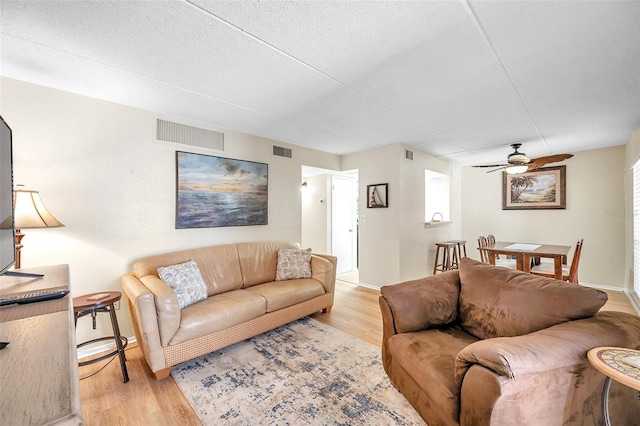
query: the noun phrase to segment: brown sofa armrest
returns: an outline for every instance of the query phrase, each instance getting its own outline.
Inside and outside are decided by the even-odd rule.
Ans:
[[[455,376],[458,384],[462,384],[466,372],[473,364],[479,364],[502,376],[513,378],[586,362],[587,352],[594,347],[605,346],[627,347],[637,349],[640,345],[640,318],[634,315],[617,312],[600,312],[590,318],[565,322],[527,335],[488,339],[475,342],[458,353],[455,363]]]
[[[456,321],[458,316],[458,300],[460,289],[458,270],[444,273],[420,279],[382,287],[380,291],[382,296],[388,305],[393,319],[394,328],[397,333],[416,331],[432,327],[450,324]]]

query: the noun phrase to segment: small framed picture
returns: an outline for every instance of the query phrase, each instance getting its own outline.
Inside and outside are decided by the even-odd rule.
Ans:
[[[388,183],[381,184],[367,185],[367,208],[388,208]]]

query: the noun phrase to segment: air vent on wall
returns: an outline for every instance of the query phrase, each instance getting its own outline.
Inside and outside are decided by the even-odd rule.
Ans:
[[[292,149],[276,146],[274,144],[273,149],[273,155],[275,156],[279,156],[288,158],[292,158]]]
[[[224,134],[219,132],[195,127],[169,121],[157,119],[156,139],[159,140],[212,149],[217,150],[224,151]]]
[[[405,149],[405,159],[409,160],[413,160],[413,151],[411,151],[407,149]]]

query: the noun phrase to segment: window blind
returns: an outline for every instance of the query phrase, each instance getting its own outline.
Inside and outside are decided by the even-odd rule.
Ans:
[[[635,294],[640,296],[640,159],[633,166],[633,210],[631,213],[633,217],[634,250],[633,252],[634,276],[634,290]]]

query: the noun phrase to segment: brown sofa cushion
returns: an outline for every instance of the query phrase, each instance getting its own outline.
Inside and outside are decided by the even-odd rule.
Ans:
[[[437,275],[393,285],[381,287],[381,294],[387,301],[393,314],[396,331],[402,333],[421,330],[436,326],[446,325],[456,321],[458,314],[457,306],[458,304],[459,284],[458,271],[451,271]]]
[[[460,385],[453,374],[456,355],[467,346],[477,341],[475,337],[456,327],[451,328],[424,330],[416,332],[396,334],[389,338],[388,342],[389,352],[394,363],[394,370],[399,372],[391,379],[401,381],[402,385],[412,388],[410,392],[412,396],[423,393],[430,404],[423,404],[421,410],[428,412],[430,418],[425,417],[429,424],[440,425],[457,425],[458,413],[460,408],[459,401]],[[403,381],[404,372],[413,379],[418,388],[412,385],[411,381]]]
[[[607,294],[601,291],[566,282],[534,275],[511,269],[489,265],[465,257],[460,263],[460,294],[459,317],[461,326],[469,333],[481,339],[516,336],[523,335],[567,321],[589,317],[595,314],[607,301]]]

